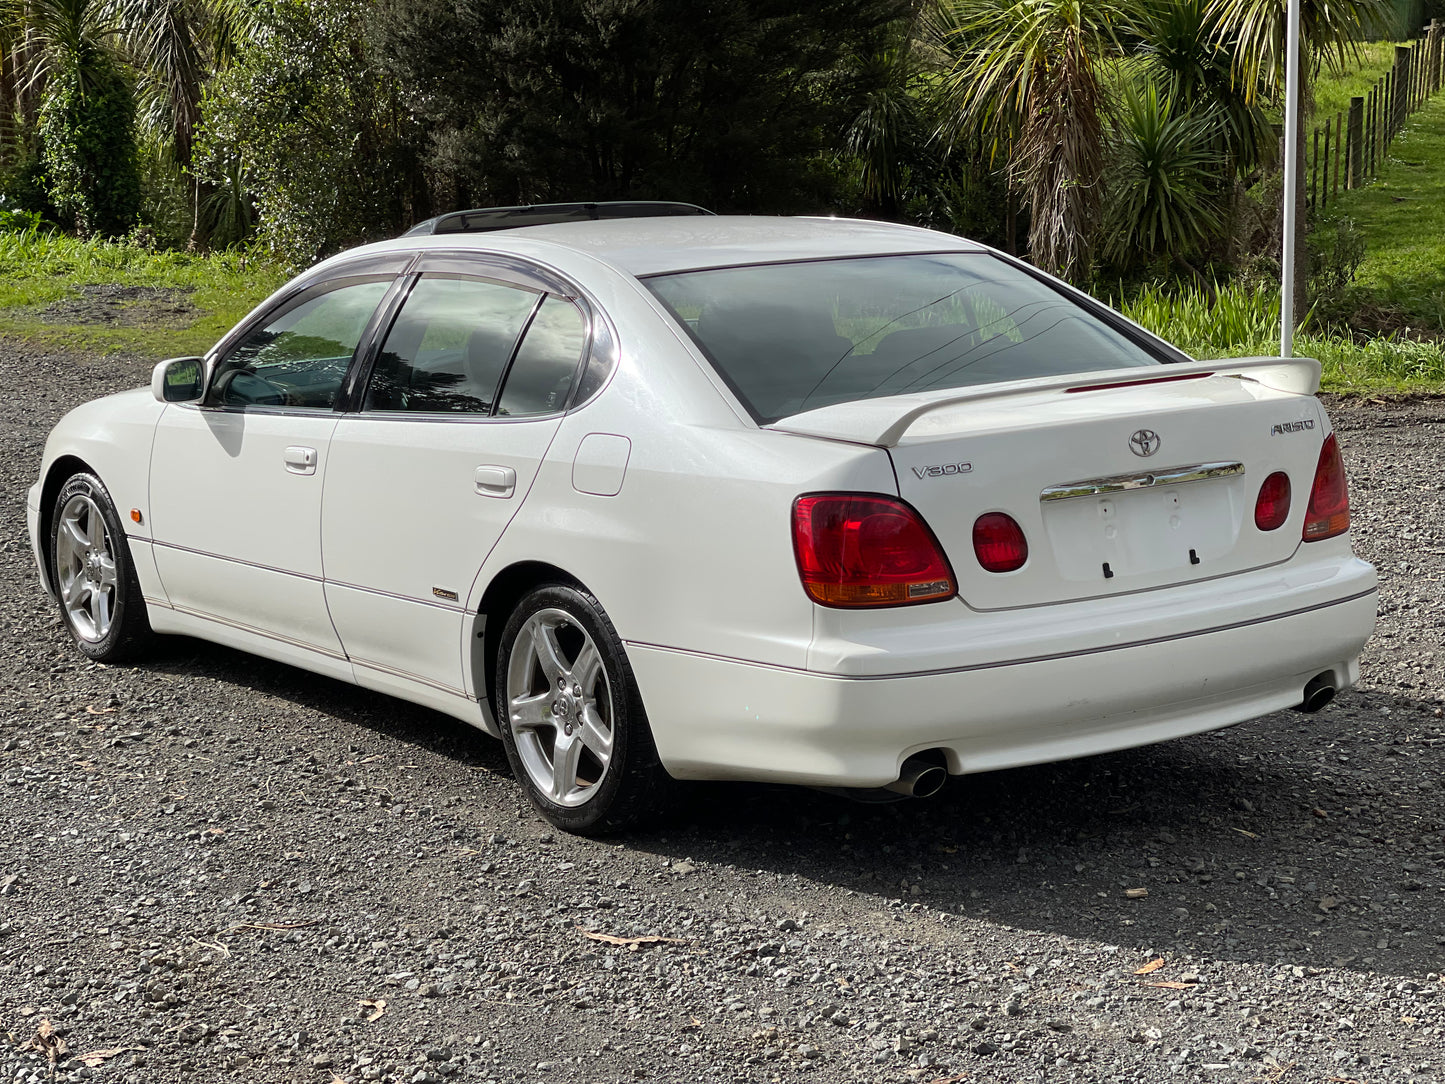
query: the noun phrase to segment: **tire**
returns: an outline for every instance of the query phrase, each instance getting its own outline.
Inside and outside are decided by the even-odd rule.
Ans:
[[[136,658],[148,647],[153,635],[125,535],[112,500],[100,480],[89,472],[72,475],[61,488],[53,507],[48,550],[52,580],[61,615],[80,652],[96,662],[117,663]]]
[[[677,786],[661,765],[634,678],[616,631],[593,595],[570,585],[552,584],[537,587],[522,598],[506,622],[499,643],[495,681],[496,715],[512,770],[535,808],[556,828],[579,835],[605,835],[658,817],[670,804]]]

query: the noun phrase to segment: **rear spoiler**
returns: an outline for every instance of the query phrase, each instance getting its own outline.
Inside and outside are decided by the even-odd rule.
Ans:
[[[1051,376],[928,393],[859,400],[828,406],[780,419],[766,427],[775,430],[893,448],[917,420],[932,411],[959,404],[1009,398],[1047,392],[1082,393],[1216,376],[1249,381],[1282,392],[1311,396],[1318,391],[1322,366],[1316,359],[1302,358],[1254,357],[1166,364],[1157,368],[1132,367]]]

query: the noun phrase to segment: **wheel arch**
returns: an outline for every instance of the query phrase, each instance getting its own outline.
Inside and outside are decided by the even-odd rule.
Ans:
[[[476,688],[484,690],[486,708],[490,711],[495,702],[495,670],[500,636],[508,616],[518,601],[533,588],[546,583],[561,583],[592,593],[574,574],[546,561],[527,560],[517,562],[499,571],[486,588],[478,605],[479,631],[471,644],[471,662]]]
[[[48,590],[53,594],[55,589],[50,540],[54,516],[54,507],[58,494],[69,478],[79,473],[90,473],[99,479],[99,475],[89,463],[77,456],[66,454],[57,457],[49,466],[42,487],[40,502],[39,540],[41,557],[40,570]]]

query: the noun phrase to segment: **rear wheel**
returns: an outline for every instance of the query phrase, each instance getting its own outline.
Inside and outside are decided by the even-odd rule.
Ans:
[[[90,473],[80,473],[69,478],[58,494],[51,523],[50,550],[53,583],[63,618],[80,651],[95,661],[117,663],[136,656],[148,643],[152,634],[125,536],[113,503],[100,480]]]
[[[501,635],[496,677],[497,716],[512,769],[535,807],[555,826],[576,834],[595,835],[630,827],[661,812],[675,786],[660,764],[633,676],[616,632],[594,597],[574,587],[554,584],[536,588],[519,601]]]

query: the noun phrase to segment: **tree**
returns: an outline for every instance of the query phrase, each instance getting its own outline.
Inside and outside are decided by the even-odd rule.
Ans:
[[[563,199],[665,198],[695,201],[719,210],[817,209],[833,184],[827,160],[865,89],[841,61],[860,50],[871,32],[908,9],[903,0],[750,0],[698,5],[645,0],[382,0],[377,36],[387,61],[433,132],[427,165],[457,186],[442,202],[507,204]]]
[[[978,129],[991,135],[996,152],[1006,156],[1012,173],[1030,208],[1029,256],[1043,270],[1080,280],[1089,274],[1093,244],[1100,217],[1106,95],[1099,70],[1104,58],[1123,54],[1119,35],[1133,24],[1136,15],[1128,0],[956,0],[950,12],[953,64],[947,76],[948,91],[956,109],[945,134],[956,138]]]
[[[429,209],[415,164],[408,114],[400,108],[394,81],[378,67],[366,38],[370,6],[367,0],[271,0],[251,44],[240,49],[233,64],[204,89],[201,123],[196,146],[196,171],[217,187],[210,207],[216,216],[242,220],[247,212],[246,192],[256,200],[262,241],[289,264],[300,267],[343,247],[395,234]]]
[[[1140,257],[1185,261],[1214,237],[1221,224],[1217,145],[1215,139],[1219,126],[1218,113],[1182,109],[1151,79],[1125,81],[1110,134],[1104,255],[1124,266]]]
[[[38,128],[50,197],[59,213],[73,216],[79,233],[113,236],[133,226],[139,206],[140,184],[136,160],[135,109],[132,86],[113,47],[116,30],[111,8],[98,0],[28,0],[22,9],[11,7],[11,25],[20,27],[31,50],[27,84],[43,87],[38,112]]]

